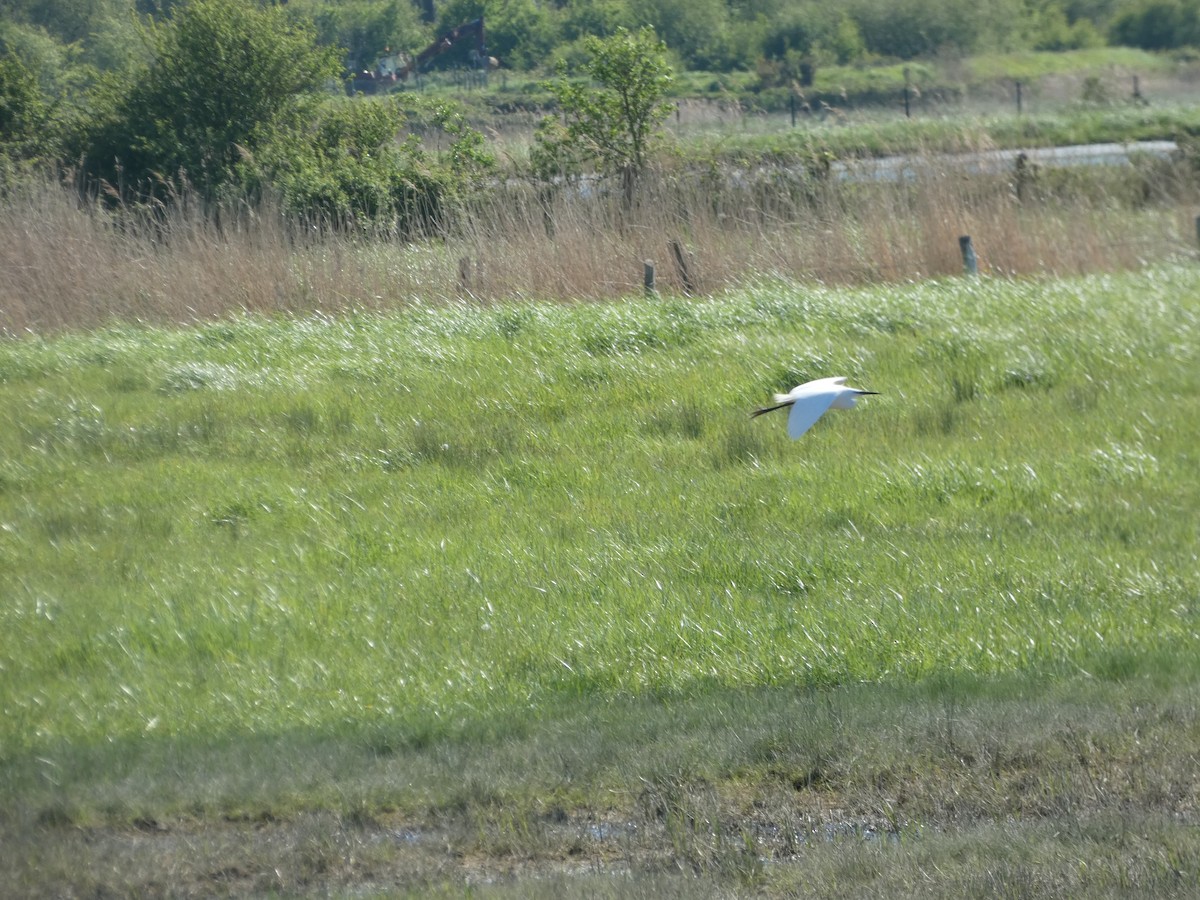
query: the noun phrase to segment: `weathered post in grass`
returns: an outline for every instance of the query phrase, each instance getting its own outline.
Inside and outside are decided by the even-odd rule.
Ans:
[[[1020,115],[1022,111],[1022,84],[1019,80],[1015,82],[1016,96],[1016,102],[1017,114]]]
[[[906,119],[911,117],[910,106],[910,69],[905,66],[904,71],[905,82],[903,96]]]
[[[655,274],[655,267],[653,261],[649,260],[644,260],[644,292],[646,297],[651,298],[656,295]]]
[[[791,93],[789,98],[790,102],[790,109],[791,127],[796,127],[797,112],[796,107],[796,97],[794,93]]]
[[[540,186],[537,191],[537,196],[542,212],[543,226],[547,236],[553,238],[555,235],[555,224],[552,212],[552,208],[554,196],[554,189],[548,186]]]
[[[1198,243],[1200,243],[1200,216],[1197,216],[1195,220],[1195,224]]]
[[[1018,201],[1024,201],[1030,183],[1032,179],[1032,173],[1027,154],[1021,151],[1016,158],[1014,166],[1014,183],[1015,191]]]
[[[973,276],[978,274],[978,263],[976,254],[970,235],[964,235],[959,237],[960,250],[962,255],[964,268],[964,274]]]
[[[696,293],[690,270],[681,242],[677,239],[670,240],[670,246],[682,284],[684,295],[690,296]]]

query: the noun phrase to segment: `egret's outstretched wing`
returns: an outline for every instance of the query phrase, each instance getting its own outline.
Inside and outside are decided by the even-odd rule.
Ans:
[[[836,395],[834,391],[820,390],[801,394],[794,403],[790,411],[788,421],[788,434],[793,439],[798,439],[828,410]]]
[[[793,389],[793,394],[804,392],[818,392],[830,390],[837,390],[844,386],[847,380],[847,376],[832,376],[819,379],[812,380]]]
[[[791,439],[799,439],[829,408],[852,409],[859,396],[876,393],[846,386],[846,376],[835,376],[810,381],[795,387],[788,394],[776,394],[772,405],[757,409],[750,414],[752,418],[774,410],[789,407],[788,432]]]

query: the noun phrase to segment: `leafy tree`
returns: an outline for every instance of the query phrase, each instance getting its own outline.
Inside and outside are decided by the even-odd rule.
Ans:
[[[450,0],[439,7],[438,34],[483,16],[488,54],[497,57],[505,66],[516,69],[531,69],[543,65],[550,57],[552,50],[561,39],[561,32],[557,18],[547,4],[528,0]]]
[[[573,41],[589,36],[605,37],[613,35],[619,27],[633,27],[635,23],[634,17],[626,0],[573,0],[563,7],[562,27],[564,40]]]
[[[1027,29],[1028,38],[1027,42],[1031,49],[1042,51],[1061,51],[1101,46],[1106,42],[1092,22],[1087,19],[1081,19],[1072,23],[1063,9],[1055,5],[1048,5],[1043,9],[1032,12]]]
[[[1109,24],[1117,10],[1128,6],[1128,0],[1044,0],[1048,5],[1061,7],[1071,24],[1086,20],[1099,29]]]
[[[80,68],[78,45],[65,44],[41,27],[20,24],[0,19],[0,57],[18,59],[22,66],[35,77],[36,83],[45,98],[58,97],[75,81]]]
[[[7,16],[18,22],[41,27],[65,44],[86,40],[99,26],[103,20],[115,18],[129,18],[133,12],[133,0],[6,0]]]
[[[659,127],[672,110],[664,98],[674,76],[666,61],[666,46],[649,26],[634,33],[621,28],[610,38],[585,38],[585,47],[591,55],[584,69],[597,86],[567,79],[561,70],[559,79],[548,84],[566,119],[565,125],[556,131],[548,123],[539,133],[540,146],[536,149],[535,162],[567,156],[594,162],[605,174],[620,174],[626,203],[632,202],[635,182],[647,167]]]
[[[629,0],[637,21],[649,23],[666,44],[692,69],[719,71],[727,69],[732,62],[733,49],[730,43],[729,17],[726,3],[721,0]]]
[[[843,9],[857,24],[867,49],[881,56],[906,59],[934,55],[947,50],[965,54],[990,49],[1005,49],[1012,46],[1026,12],[1023,0],[993,0],[987,4],[962,0],[848,0]]]
[[[813,62],[824,64],[847,64],[863,55],[865,48],[856,22],[843,11],[824,6],[807,5],[783,12],[763,41],[762,50],[765,57],[771,60],[786,60],[790,52],[797,53]]]
[[[1200,4],[1194,0],[1142,0],[1114,17],[1110,31],[1110,39],[1115,43],[1150,50],[1161,50],[1200,44]]]
[[[485,25],[489,55],[495,56],[512,68],[529,70],[544,65],[549,59],[553,49],[560,39],[560,32],[546,5],[529,0],[490,0],[486,5]]]
[[[50,117],[50,108],[43,98],[36,75],[27,68],[15,54],[0,59],[0,158],[10,164],[34,159],[53,150],[45,144],[44,128]]]
[[[64,45],[41,27],[17,24],[0,20],[0,146],[0,153],[10,161],[55,163],[60,160],[66,135],[79,114],[75,100],[96,80],[93,68],[80,62],[80,45]]]
[[[430,40],[428,28],[420,22],[418,8],[409,0],[348,0],[334,4],[317,0],[292,0],[288,7],[294,17],[306,16],[315,22],[318,42],[346,49],[348,67],[356,70],[373,67],[376,60],[390,51],[402,50],[411,51],[422,49]]]
[[[145,37],[151,61],[130,74],[108,80],[95,96],[96,118],[81,140],[91,174],[134,194],[153,189],[154,183],[184,177],[206,197],[214,198],[237,180],[238,165],[267,145],[284,126],[310,108],[319,91],[341,71],[337,49],[317,47],[312,27],[293,22],[283,8],[263,7],[240,0],[192,0],[175,7],[170,21],[146,28]]]
[[[826,49],[833,54],[839,64],[846,65],[865,55],[866,49],[857,23],[847,15],[843,14],[839,17],[836,25],[825,43]]]
[[[319,109],[315,121],[289,139],[275,143],[265,154],[259,171],[281,197],[286,212],[319,226],[398,235],[406,237],[440,231],[449,226],[454,213],[494,169],[496,160],[484,149],[482,135],[466,126],[461,110],[454,104],[429,104],[417,97],[395,95],[376,99],[333,98]],[[449,151],[435,156],[423,151],[419,137],[412,135],[399,142],[396,138],[414,118],[419,118],[452,137]]]
[[[438,11],[436,23],[436,31],[440,34],[454,27],[481,17],[488,14],[488,0],[445,0],[435,5]]]

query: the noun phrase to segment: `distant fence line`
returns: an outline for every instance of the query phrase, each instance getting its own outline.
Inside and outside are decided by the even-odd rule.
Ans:
[[[908,79],[903,85],[869,89],[849,93],[845,90],[792,88],[782,106],[779,99],[758,111],[767,115],[787,115],[793,128],[813,119],[832,122],[841,122],[848,113],[860,110],[895,109],[909,119],[923,110],[965,103],[974,95],[1002,105],[1009,103],[1017,115],[1025,114],[1031,98],[1039,97],[1036,85],[1025,79],[997,82],[1008,87],[1003,93],[986,87],[971,90],[962,86],[922,87]],[[1143,93],[1140,75],[1129,75],[1128,94],[1109,80],[1096,76],[1086,77],[1078,89],[1080,95],[1071,99],[1100,103],[1126,100],[1141,105],[1149,105],[1149,98]],[[739,100],[714,98],[697,102],[714,104],[725,114],[741,118],[750,115]],[[675,105],[675,122],[679,126],[688,110],[695,109],[696,99],[677,101]]]

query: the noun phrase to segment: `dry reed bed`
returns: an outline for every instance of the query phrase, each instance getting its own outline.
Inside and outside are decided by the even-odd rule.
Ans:
[[[1126,269],[1177,256],[1186,249],[1197,193],[1195,179],[1181,167],[1159,166],[1033,186],[1019,199],[1011,177],[972,177],[944,172],[910,184],[815,183],[784,169],[737,177],[663,176],[644,183],[634,210],[625,210],[602,190],[563,189],[550,198],[516,186],[497,188],[448,232],[417,242],[304,232],[288,225],[271,205],[223,216],[219,225],[190,202],[166,210],[152,226],[81,202],[72,188],[47,182],[10,191],[0,207],[0,331],[11,335],[91,327],[116,320],[182,324],[242,312],[297,313],[459,301],[500,302],[523,299],[600,300],[641,293],[644,260],[655,261],[660,291],[679,292],[684,286],[668,245],[673,239],[683,243],[696,292],[719,291],[765,274],[829,283],[914,280],[960,273],[959,235],[971,234],[984,272],[1008,274],[1068,274]]]

